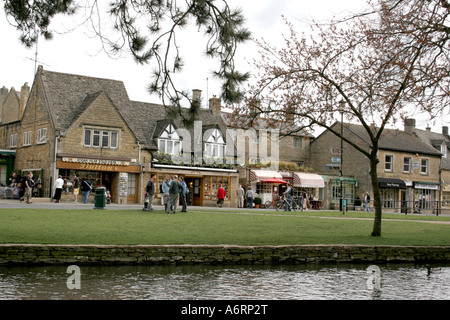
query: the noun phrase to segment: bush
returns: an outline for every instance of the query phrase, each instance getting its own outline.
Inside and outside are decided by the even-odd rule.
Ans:
[[[254,200],[254,202],[256,205],[260,205],[262,203],[262,199],[258,197],[257,196]]]

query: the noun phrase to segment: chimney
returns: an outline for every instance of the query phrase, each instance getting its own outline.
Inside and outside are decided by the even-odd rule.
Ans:
[[[22,86],[21,90],[20,101],[19,119],[22,119],[23,113],[27,103],[30,92],[30,88],[28,85],[28,83],[26,83]]]
[[[261,110],[261,104],[259,100],[255,99],[251,102],[250,111],[250,116],[257,118],[261,117],[260,116]]]
[[[404,122],[404,127],[405,127],[404,131],[408,133],[413,133],[415,129],[415,125],[416,123],[415,119],[405,119]]]
[[[193,93],[192,100],[193,102],[196,101],[201,105],[201,90],[197,89],[192,89]]]
[[[9,91],[4,85],[0,90],[0,106],[2,106],[9,92]]]
[[[447,137],[449,136],[448,132],[448,128],[447,126],[443,126],[442,129],[442,134]]]
[[[221,114],[221,102],[215,95],[214,97],[209,99],[209,109],[214,116],[220,116]]]

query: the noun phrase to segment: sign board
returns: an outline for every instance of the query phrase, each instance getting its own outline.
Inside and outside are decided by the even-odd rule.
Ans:
[[[420,163],[417,161],[413,161],[412,164],[412,169],[416,170],[420,169]]]
[[[341,158],[339,157],[332,157],[331,159],[333,163],[340,163],[341,162]]]
[[[342,153],[342,152],[341,148],[330,148],[330,150],[331,154],[336,155],[341,155]]]

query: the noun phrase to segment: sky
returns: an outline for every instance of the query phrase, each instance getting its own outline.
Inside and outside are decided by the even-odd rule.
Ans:
[[[31,86],[34,78],[36,64],[43,66],[45,70],[111,79],[123,81],[131,99],[137,101],[160,103],[158,96],[152,96],[147,92],[152,66],[136,64],[131,56],[109,57],[102,49],[99,40],[92,37],[92,33],[81,28],[62,34],[55,33],[51,41],[40,39],[38,46],[37,64],[35,61],[36,47],[26,49],[19,41],[20,32],[8,24],[2,6],[0,12],[1,45],[0,50],[0,87],[14,88],[19,91],[22,85],[26,82]],[[228,0],[230,7],[241,7],[247,20],[247,27],[252,33],[253,37],[281,45],[282,35],[288,31],[281,16],[296,22],[296,26],[306,29],[297,31],[308,31],[306,23],[312,19],[318,20],[330,18],[334,15],[356,12],[365,5],[365,0],[244,0]],[[177,77],[177,84],[180,88],[188,90],[201,89],[204,108],[209,98],[220,94],[220,84],[211,76],[211,71],[218,66],[216,61],[206,59],[201,53],[205,40],[195,28],[185,33],[180,37],[180,47],[186,63],[182,73]],[[258,55],[256,47],[251,42],[238,48],[236,60],[239,71],[251,71],[251,60]],[[62,17],[55,20],[55,27],[71,28],[74,23],[71,17]],[[428,124],[427,120],[416,119],[416,126],[424,130]],[[434,131],[441,132],[440,125],[450,125],[450,119],[444,119]]]

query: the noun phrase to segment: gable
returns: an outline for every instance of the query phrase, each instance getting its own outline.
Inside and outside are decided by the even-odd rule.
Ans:
[[[2,123],[5,124],[14,122],[20,120],[20,100],[17,92],[13,87],[9,92],[5,99],[3,103],[3,108],[1,116]]]

